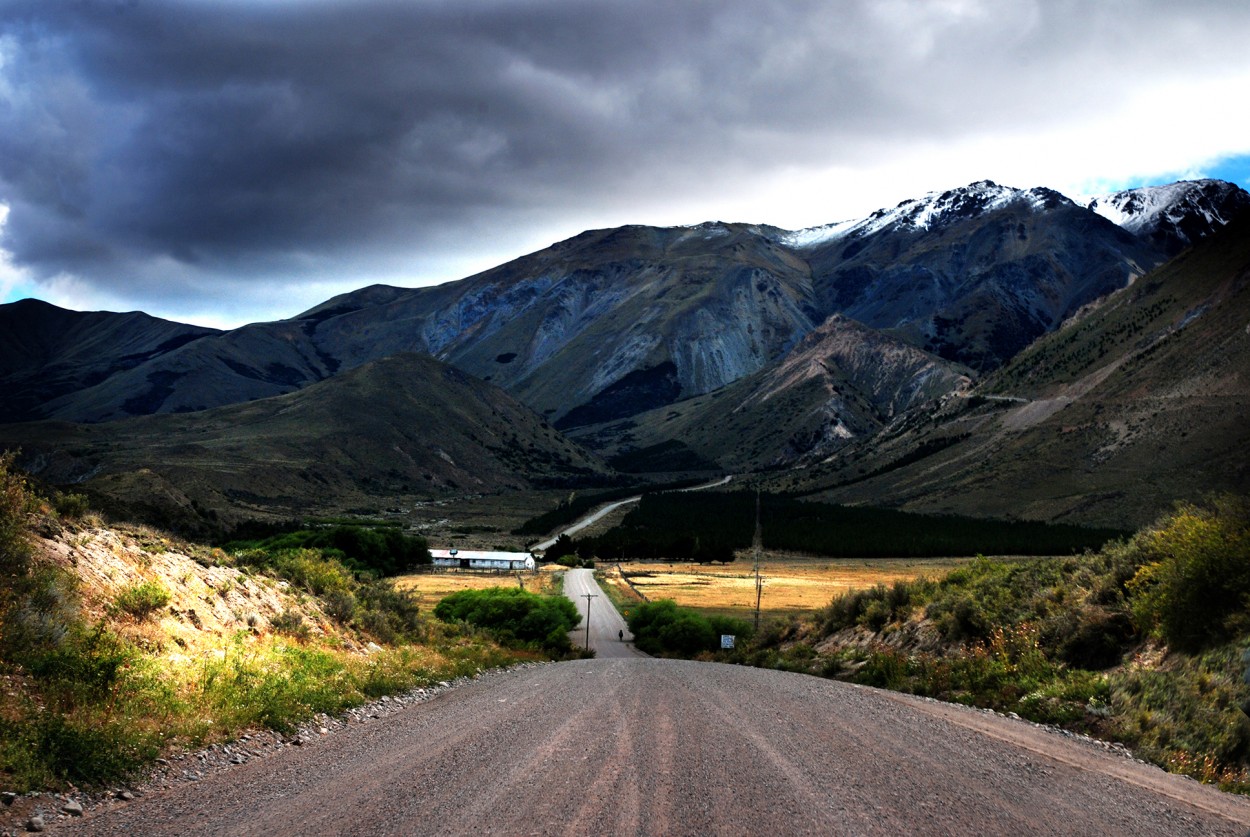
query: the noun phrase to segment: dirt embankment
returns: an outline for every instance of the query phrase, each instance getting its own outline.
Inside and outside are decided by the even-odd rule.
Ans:
[[[268,633],[271,619],[286,612],[299,614],[314,634],[340,633],[320,610],[315,599],[297,595],[286,582],[218,563],[227,559],[219,550],[186,543],[141,525],[115,528],[82,526],[74,530],[67,529],[53,537],[40,538],[36,548],[43,558],[70,570],[76,575],[87,618],[91,621],[107,620],[114,629],[143,648],[175,658],[193,659],[200,654],[220,650],[222,642],[242,632],[257,636]],[[167,604],[144,619],[129,618],[113,608],[122,591],[143,583],[155,584],[170,595]],[[353,638],[344,634],[342,640],[352,645]]]

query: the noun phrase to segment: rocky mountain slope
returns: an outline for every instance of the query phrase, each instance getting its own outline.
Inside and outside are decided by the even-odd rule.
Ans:
[[[814,326],[806,265],[776,243],[769,229],[744,225],[712,224],[691,228],[628,227],[590,232],[451,286],[413,291],[379,310],[369,309],[329,316],[319,325],[316,339],[353,363],[356,352],[375,350],[357,337],[377,321],[408,323],[408,338],[418,337],[428,352],[501,386],[562,427],[635,412],[715,389],[766,366]],[[315,308],[311,316],[324,316],[330,312]]]
[[[1250,304],[1250,216],[1244,216],[1160,269],[1111,296],[1027,349],[966,397],[949,399],[942,408],[901,416],[867,442],[840,452],[819,466],[778,478],[775,486],[843,502],[886,504],[914,510],[1133,526],[1147,524],[1179,498],[1199,499],[1212,491],[1250,492],[1250,488]]]
[[[294,516],[417,500],[457,493],[568,485],[597,480],[609,473],[599,460],[572,443],[501,390],[429,357],[402,353],[286,395],[183,415],[158,415],[91,425],[35,421],[0,428],[0,438],[22,449],[22,465],[41,479],[96,494],[107,508],[167,523],[183,531],[197,531],[206,519],[224,527],[247,516]]]
[[[1123,285],[1163,261],[1160,253],[1131,234],[1049,189],[1018,190],[982,182],[903,204],[807,245],[820,310],[842,313],[874,328],[886,329],[914,345],[982,372],[992,370],[1085,304]]]
[[[673,458],[674,444],[705,462],[715,462],[734,472],[767,469],[821,459],[847,445],[872,436],[897,415],[972,386],[971,371],[840,315],[834,315],[809,334],[778,363],[713,393],[640,414],[620,423],[595,426],[571,433],[575,439],[585,438],[593,446],[635,460],[649,449],[668,450],[670,455],[658,459]]]
[[[1136,234],[1048,189],[1019,190],[981,182],[879,211],[860,221],[792,233],[765,226],[716,223],[677,228],[628,227],[591,231],[460,282],[419,289],[374,287],[341,296],[285,322],[257,324],[180,345],[137,364],[116,364],[72,386],[41,394],[23,383],[20,416],[94,422],[141,414],[197,410],[291,391],[401,350],[428,353],[500,386],[563,428],[600,423],[710,392],[774,364],[830,315],[842,314],[940,356],[987,372],[1095,298],[1143,274],[1169,254],[1145,226]],[[1206,203],[1180,199],[1193,189],[1146,193],[1173,225],[1196,237],[1205,227],[1183,220],[1198,212],[1208,228],[1219,220]],[[1235,187],[1207,182],[1194,186],[1198,193],[1226,191],[1232,203],[1247,198]]]

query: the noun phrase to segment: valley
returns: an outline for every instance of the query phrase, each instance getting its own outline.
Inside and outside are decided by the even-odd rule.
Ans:
[[[843,0],[833,3],[310,0],[3,0],[0,4],[0,834],[132,835],[1015,834],[1247,835],[1250,831],[1250,123],[1250,3]]]
[[[735,472],[772,490],[843,502],[1127,527],[1146,523],[1176,499],[1244,487],[1245,364],[1245,227],[1235,218],[1250,205],[1250,195],[1226,182],[1198,181],[1104,196],[1085,206],[1047,189],[1015,189],[984,181],[909,201],[854,222],[792,232],[762,225],[711,223],[681,228],[626,227],[588,232],[463,280],[428,288],[371,287],[335,298],[287,320],[216,332],[135,316],[65,312],[31,301],[0,307],[5,398],[0,446],[22,450],[22,464],[41,480],[88,492],[102,508],[190,532],[223,531],[253,518],[275,521],[303,514],[410,514],[414,527],[505,542],[514,525],[473,509],[532,502],[521,520],[541,512],[553,492],[600,489]],[[464,508],[465,519],[427,513],[431,504]]]
[[[1246,788],[1244,695],[1228,671],[1243,624],[1230,616],[1197,640],[1167,633],[1183,549],[1162,552],[1161,542],[1208,543],[1221,562],[1241,548],[1239,500],[1250,493],[1250,195],[1229,184],[1206,180],[1122,193],[1082,205],[1048,189],[1014,189],[983,181],[899,204],[857,221],[793,232],[751,223],[594,230],[457,282],[426,288],[364,287],[285,320],[219,332],[132,315],[72,312],[31,301],[0,307],[0,448],[12,473],[11,517],[38,532],[32,575],[20,561],[0,614],[39,641],[6,651],[15,686],[0,721],[16,731],[67,723],[114,759],[116,743],[142,764],[171,747],[222,741],[255,725],[274,729],[513,661],[562,657],[557,683],[580,653],[561,627],[519,643],[513,630],[435,617],[437,603],[462,588],[536,590],[548,604],[559,584],[550,570],[528,578],[411,574],[415,545],[545,553],[575,566],[596,563],[608,597],[673,601],[671,647],[649,651],[697,658],[712,691],[722,661],[817,675],[983,706],[1138,746],[1156,763],[1235,791]],[[0,756],[32,788],[80,779],[48,736]],[[765,557],[760,632],[744,628],[738,649],[719,650],[714,627],[755,616],[748,546],[759,513]],[[617,685],[635,677],[672,703],[687,699],[658,659],[626,671],[606,659],[583,675]],[[98,673],[118,713],[60,666],[62,657]],[[635,724],[636,691],[613,692],[624,704],[595,723]],[[863,691],[850,689],[793,704],[804,718]],[[555,538],[585,513],[625,501],[568,541]],[[350,551],[409,538],[401,556]],[[893,760],[925,757],[876,733]],[[672,730],[634,743],[661,757]],[[1162,834],[1177,823],[1151,813],[1139,825]],[[796,775],[844,767],[779,761]],[[202,682],[180,660],[210,655]],[[899,699],[887,697],[867,714],[893,717]],[[93,763],[91,776],[124,776],[112,762]],[[160,704],[160,723],[125,725]],[[560,748],[530,753],[531,766],[549,764]],[[827,791],[814,787],[803,805],[828,805]],[[236,701],[257,714],[212,715]],[[707,737],[730,758],[741,742]],[[578,727],[536,727],[559,740]],[[1212,536],[1183,541],[1187,526]]]

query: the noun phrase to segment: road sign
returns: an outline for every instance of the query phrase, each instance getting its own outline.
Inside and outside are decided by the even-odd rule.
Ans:
[[[721,649],[734,649],[736,637],[735,635],[721,635]]]

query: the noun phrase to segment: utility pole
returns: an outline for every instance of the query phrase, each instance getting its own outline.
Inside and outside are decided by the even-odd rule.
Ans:
[[[762,549],[762,528],[760,514],[760,490],[757,486],[757,492],[755,512],[756,519],[753,540],[754,570],[756,592],[757,596],[754,622],[756,633],[759,627],[763,580],[760,574],[760,568]]]
[[[590,619],[590,613],[591,599],[592,599],[598,596],[595,594],[583,594],[583,597],[587,599],[586,622],[586,635],[585,646],[589,651]]]

